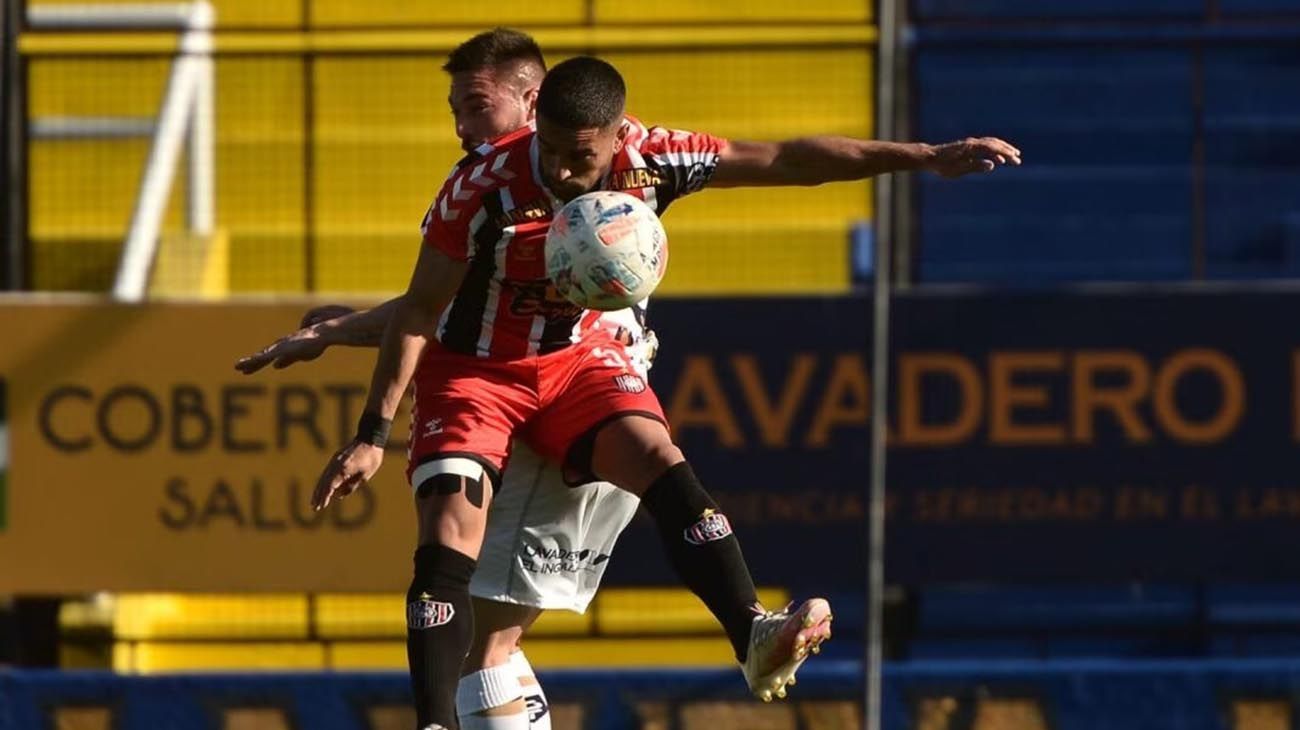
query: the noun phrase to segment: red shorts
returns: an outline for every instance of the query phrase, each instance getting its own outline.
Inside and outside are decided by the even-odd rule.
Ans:
[[[514,360],[491,360],[448,351],[436,342],[430,342],[414,378],[414,398],[407,477],[420,465],[441,457],[463,457],[479,462],[499,485],[512,438],[519,438],[546,459],[576,470],[583,479],[587,464],[565,464],[572,446],[607,421],[619,415],[640,414],[667,423],[657,397],[631,365],[624,346],[604,330],[593,330],[579,343],[553,353]]]

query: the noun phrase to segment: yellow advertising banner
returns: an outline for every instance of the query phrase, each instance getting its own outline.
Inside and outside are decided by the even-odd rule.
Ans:
[[[162,589],[215,591],[398,590],[407,582],[416,526],[404,477],[406,416],[402,415],[385,465],[373,484],[325,511],[314,513],[307,503],[316,478],[333,451],[352,435],[365,395],[375,351],[340,348],[311,363],[245,376],[233,369],[235,360],[294,328],[307,304],[111,304],[98,299],[0,300],[0,409],[0,594]]]

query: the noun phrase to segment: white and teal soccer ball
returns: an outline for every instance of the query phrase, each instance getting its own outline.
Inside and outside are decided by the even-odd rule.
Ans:
[[[547,233],[545,251],[548,274],[560,294],[581,307],[604,311],[624,309],[647,298],[658,285],[666,269],[668,257],[667,238],[658,216],[640,199],[624,193],[609,191],[598,191],[579,196],[565,205],[556,213]]]

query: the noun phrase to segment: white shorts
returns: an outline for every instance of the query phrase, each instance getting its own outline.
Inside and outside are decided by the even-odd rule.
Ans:
[[[594,596],[618,536],[633,517],[641,501],[636,496],[603,481],[570,488],[564,482],[560,469],[516,441],[499,488],[495,490],[478,564],[470,585],[471,596],[544,609],[564,609],[583,614]]]

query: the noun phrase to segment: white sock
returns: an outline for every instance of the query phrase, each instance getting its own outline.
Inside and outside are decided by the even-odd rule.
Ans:
[[[509,714],[486,716],[478,713],[503,706],[521,699],[522,691],[515,667],[508,663],[484,669],[462,677],[457,688],[456,707],[462,730],[530,730],[527,710]]]
[[[551,719],[549,703],[541,686],[531,666],[522,650],[511,653],[509,666],[513,668],[521,685],[521,690],[525,700],[529,721],[529,730],[551,730]]]

